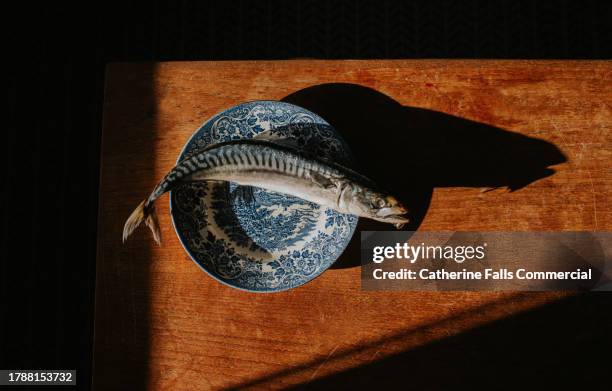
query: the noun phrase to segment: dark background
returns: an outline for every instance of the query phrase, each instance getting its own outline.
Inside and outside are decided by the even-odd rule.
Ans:
[[[0,277],[0,369],[78,369],[80,386],[86,387],[90,375],[95,265],[96,225],[100,135],[105,63],[109,62],[226,59],[347,58],[569,58],[609,59],[612,55],[611,2],[585,1],[430,1],[426,2],[352,1],[223,1],[213,3],[178,1],[151,1],[144,7],[130,1],[114,4],[98,1],[72,7],[54,2],[45,5],[25,4],[2,11],[3,62],[6,67],[3,80],[2,176],[0,208],[1,234]],[[599,309],[603,297],[584,296],[575,305]],[[587,317],[584,322],[596,321]]]

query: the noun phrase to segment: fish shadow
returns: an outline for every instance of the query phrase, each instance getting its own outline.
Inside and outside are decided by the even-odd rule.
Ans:
[[[410,223],[403,229],[413,231],[418,229],[428,210],[434,187],[461,187],[494,188],[505,187],[512,191],[518,190],[538,180],[554,174],[553,165],[564,163],[568,160],[558,147],[546,141],[485,124],[436,111],[402,105],[390,97],[373,89],[355,84],[332,83],[313,86],[294,92],[281,100],[298,105],[314,112],[330,123],[348,143],[355,157],[357,170],[375,181],[402,201],[410,210]],[[360,247],[358,238],[353,238],[344,256],[335,263],[333,268],[346,268],[360,265]],[[395,230],[391,225],[360,218],[358,230]]]

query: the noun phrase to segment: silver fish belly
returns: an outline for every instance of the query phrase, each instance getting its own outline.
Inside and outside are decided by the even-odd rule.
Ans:
[[[288,195],[293,195],[318,204],[344,212],[342,200],[340,196],[344,187],[349,184],[349,178],[341,171],[333,167],[288,151],[260,144],[235,144],[223,146],[198,154],[185,164],[190,169],[192,165],[200,168],[185,176],[184,181],[196,181],[217,180],[230,181],[243,185],[260,187]]]

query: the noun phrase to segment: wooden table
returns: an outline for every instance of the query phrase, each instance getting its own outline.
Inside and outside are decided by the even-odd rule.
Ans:
[[[107,70],[102,153],[95,323],[94,381],[95,389],[139,389],[190,390],[239,387],[278,388],[302,385],[357,387],[404,383],[413,387],[442,388],[459,382],[500,381],[501,371],[518,369],[505,384],[549,373],[563,378],[569,357],[579,357],[592,340],[611,341],[603,330],[610,321],[608,297],[562,293],[478,292],[425,293],[411,292],[361,292],[358,233],[335,267],[313,281],[295,290],[272,294],[249,294],[220,284],[201,271],[182,248],[172,228],[166,200],[158,203],[164,245],[156,247],[148,231],[142,228],[123,246],[120,235],[125,218],[172,165],[185,141],[206,119],[226,108],[252,99],[284,100],[307,107],[327,119],[348,140],[364,172],[399,194],[413,208],[412,230],[612,230],[612,110],[612,63],[603,61],[297,61],[181,62],[146,64],[111,64]],[[387,228],[363,220],[357,230]]]

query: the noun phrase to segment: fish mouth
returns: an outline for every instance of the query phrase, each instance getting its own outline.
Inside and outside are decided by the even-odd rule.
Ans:
[[[404,215],[406,214],[395,214],[391,215],[383,216],[376,218],[380,221],[388,222],[390,223],[409,222],[409,218]]]
[[[405,207],[401,206],[393,206],[395,207],[383,208],[382,208],[376,212],[376,217],[384,219],[389,218],[400,218],[406,214],[408,213],[408,211]]]
[[[379,217],[375,217],[374,219],[381,222],[388,223],[393,225],[398,229],[400,229],[410,222],[409,218],[404,215],[408,212],[404,212],[406,213],[396,214],[391,214],[384,216]]]
[[[394,206],[379,209],[376,213],[376,217],[373,219],[386,223],[393,224],[397,229],[401,229],[411,220],[406,216],[408,212],[407,208],[400,204],[392,205]]]

